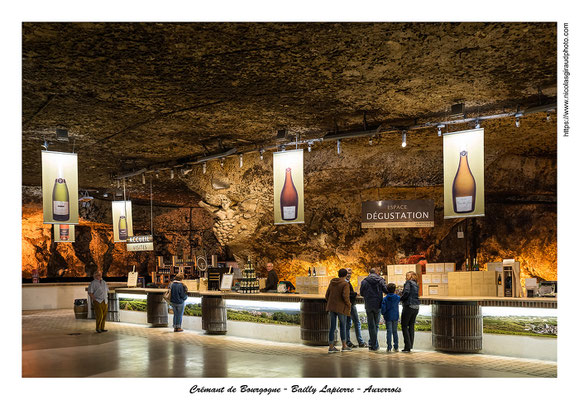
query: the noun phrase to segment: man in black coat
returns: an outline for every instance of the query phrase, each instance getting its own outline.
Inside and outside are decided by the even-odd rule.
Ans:
[[[275,270],[273,270],[273,265],[271,262],[266,264],[266,270],[268,271],[264,291],[277,291],[278,279],[278,278],[277,274]]]

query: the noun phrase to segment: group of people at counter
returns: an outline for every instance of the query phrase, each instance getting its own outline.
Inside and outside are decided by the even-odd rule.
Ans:
[[[338,271],[338,277],[331,280],[325,295],[330,320],[329,343],[328,353],[340,352],[334,345],[335,339],[334,334],[338,319],[342,351],[350,351],[357,346],[353,344],[350,338],[350,328],[354,325],[358,347],[367,347],[371,351],[379,350],[378,334],[380,318],[383,315],[387,330],[387,351],[399,351],[397,328],[400,318],[404,344],[403,352],[411,352],[414,340],[414,326],[419,309],[419,291],[416,272],[409,272],[401,295],[396,294],[396,285],[392,283],[387,285],[384,280],[374,269],[370,269],[369,275],[361,282],[360,293],[363,298],[368,321],[369,339],[368,345],[364,342],[361,331],[361,324],[355,302],[357,295],[350,282],[352,270],[343,268]],[[107,300],[108,286],[102,278],[102,273],[98,270],[87,290],[91,299],[95,315],[97,333],[107,332],[105,324],[108,305]],[[173,308],[173,324],[174,332],[182,332],[182,322],[188,288],[181,282],[184,278],[183,274],[177,274],[169,287],[167,298]],[[277,285],[278,278],[271,262],[266,267],[268,274],[265,291],[269,291]],[[399,303],[403,304],[401,318],[399,312]]]
[[[352,270],[343,268],[338,271],[338,277],[331,280],[325,295],[327,303],[326,309],[329,313],[330,318],[329,343],[328,353],[336,353],[341,351],[335,345],[335,339],[336,321],[339,321],[340,338],[342,343],[341,352],[352,351],[356,346],[350,341],[350,329],[353,322],[359,348],[367,347],[371,352],[380,350],[378,335],[380,319],[382,315],[386,324],[387,335],[387,351],[399,351],[399,346],[397,327],[400,318],[404,343],[403,352],[410,352],[413,347],[415,331],[414,327],[420,304],[416,272],[408,272],[401,295],[396,294],[396,287],[394,283],[386,284],[384,280],[375,269],[371,269],[369,274],[360,284],[360,294],[363,298],[368,322],[369,340],[367,344],[362,339],[361,326],[356,307],[355,300],[358,294],[354,291],[350,281]],[[402,312],[400,317],[399,308],[399,303],[402,303]]]

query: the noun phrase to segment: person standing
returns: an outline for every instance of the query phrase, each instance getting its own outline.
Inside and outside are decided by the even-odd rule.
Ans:
[[[187,288],[182,282],[184,275],[182,274],[177,274],[174,281],[171,284],[171,305],[173,309],[173,322],[174,332],[181,332],[184,330],[181,328],[185,305],[185,301],[188,297],[187,292]]]
[[[270,262],[266,264],[267,276],[267,277],[264,290],[265,292],[272,291],[277,291],[278,279],[278,277],[276,272],[273,268],[273,264]]]
[[[378,333],[383,293],[387,293],[386,283],[382,277],[376,273],[376,269],[372,268],[371,267],[369,276],[362,281],[360,288],[360,292],[364,299],[365,306],[368,322],[369,337],[368,347],[370,351],[375,351],[379,350]]]
[[[356,303],[357,293],[353,289],[351,282],[352,270],[351,268],[347,268],[347,274],[345,278],[349,285],[350,291],[350,298],[351,306],[350,315],[346,321],[346,337],[347,345],[352,348],[357,347],[350,341],[350,330],[353,322],[355,330],[356,337],[358,342],[358,346],[361,348],[367,347],[367,346],[362,337],[361,330],[361,325],[357,311],[356,307]]]
[[[333,278],[328,286],[325,296],[327,302],[326,309],[329,313],[330,320],[329,343],[328,353],[340,352],[334,345],[334,336],[336,328],[336,318],[339,322],[340,336],[342,343],[342,352],[351,351],[352,348],[347,345],[346,340],[346,319],[350,314],[351,307],[350,298],[350,287],[345,278],[347,274],[347,270],[343,268],[338,271],[338,278]]]
[[[403,305],[401,320],[401,325],[404,341],[404,347],[403,352],[410,352],[413,347],[415,328],[415,323],[419,310],[420,305],[419,294],[419,286],[417,282],[417,275],[415,271],[411,271],[406,274],[406,279],[400,301]]]
[[[396,284],[390,282],[387,286],[387,294],[382,301],[382,306],[381,310],[387,329],[387,350],[388,352],[392,350],[392,340],[394,343],[394,351],[398,351],[399,346],[397,330],[399,315],[399,308],[400,296],[395,294],[396,288]]]
[[[108,285],[102,278],[102,273],[97,270],[93,275],[94,280],[89,285],[87,292],[91,299],[96,321],[96,333],[107,332],[105,326],[105,322],[108,310]]]

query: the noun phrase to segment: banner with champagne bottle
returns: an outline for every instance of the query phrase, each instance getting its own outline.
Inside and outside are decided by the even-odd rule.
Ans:
[[[274,199],[274,225],[283,224],[304,223],[304,198],[303,161],[303,149],[299,149],[289,151],[277,152],[273,154]]]
[[[484,216],[484,129],[477,129],[448,133],[443,136],[444,192],[444,219]]]
[[[78,181],[77,154],[46,151],[42,151],[42,184],[43,206],[43,220],[45,224],[79,224],[78,197]]]
[[[75,225],[63,224],[53,224],[54,242],[75,242]]]
[[[132,206],[131,201],[112,201],[112,208],[113,228],[114,236],[114,242],[126,242],[128,238],[133,236]]]

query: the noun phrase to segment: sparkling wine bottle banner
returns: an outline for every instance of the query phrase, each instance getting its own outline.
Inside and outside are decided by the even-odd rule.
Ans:
[[[114,242],[126,242],[128,238],[133,236],[132,207],[131,201],[112,201],[112,212],[113,234]]]
[[[75,242],[75,225],[65,224],[53,224],[53,234],[54,242]]]
[[[444,176],[444,218],[458,218],[484,216],[485,212],[484,203],[484,128],[445,134],[443,138]]]
[[[79,223],[78,196],[78,159],[76,154],[72,153],[65,153],[46,151],[41,152],[42,164],[42,185],[43,207],[43,220],[45,224],[66,224],[73,225]]]
[[[303,149],[280,152],[273,153],[274,202],[274,224],[281,224],[304,223],[304,190],[303,167]]]

